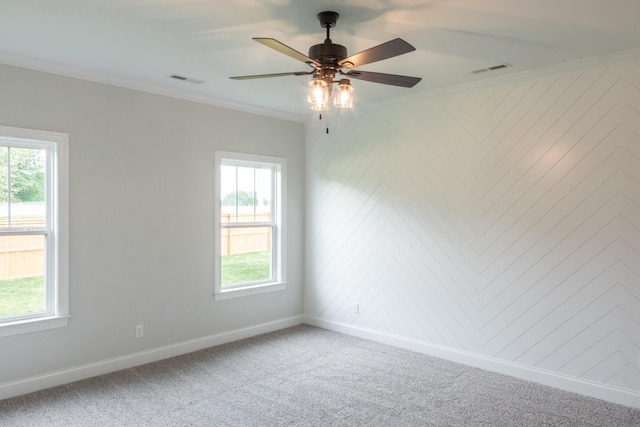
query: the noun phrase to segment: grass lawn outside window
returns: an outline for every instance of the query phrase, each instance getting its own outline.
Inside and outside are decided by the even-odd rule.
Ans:
[[[0,316],[8,316],[27,313],[37,313],[45,310],[45,296],[44,277],[29,277],[18,279],[0,281]]]
[[[271,264],[270,251],[262,251],[239,254],[221,256],[221,282],[223,285],[228,284],[243,283],[268,279],[271,275],[270,268]]]

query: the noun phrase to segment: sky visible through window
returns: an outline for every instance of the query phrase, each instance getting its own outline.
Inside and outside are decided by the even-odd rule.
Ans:
[[[221,165],[221,197],[223,201],[229,193],[236,194],[236,189],[239,194],[243,192],[250,195],[255,194],[256,206],[269,206],[271,199],[271,170],[267,168],[260,168],[237,166]]]

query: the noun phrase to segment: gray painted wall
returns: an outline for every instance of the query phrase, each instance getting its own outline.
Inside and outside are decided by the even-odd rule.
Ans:
[[[0,339],[0,384],[288,317],[302,314],[304,182],[304,124],[297,123],[8,66],[0,66],[0,125],[67,132],[70,136],[70,318],[68,327]],[[216,149],[285,157],[288,165],[288,289],[283,291],[217,302],[213,301],[213,225],[214,153]],[[139,322],[145,325],[145,338],[135,339],[133,329]]]

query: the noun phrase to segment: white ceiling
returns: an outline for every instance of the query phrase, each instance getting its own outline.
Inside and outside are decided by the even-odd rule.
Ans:
[[[307,55],[309,46],[323,42],[325,34],[316,17],[320,11],[331,10],[340,13],[338,24],[331,32],[332,40],[347,47],[350,55],[398,37],[416,46],[416,51],[362,67],[362,70],[423,77],[422,82],[410,89],[359,81],[353,82],[357,106],[471,82],[640,48],[640,0],[632,0],[248,0],[0,0],[0,62],[227,106],[303,120],[310,114],[305,101],[305,88],[310,76],[294,76],[242,81],[229,80],[230,76],[310,70],[305,64],[252,41],[251,37],[271,37]],[[474,74],[470,71],[508,62],[513,67],[488,73]],[[207,81],[201,86],[168,78],[171,73]]]

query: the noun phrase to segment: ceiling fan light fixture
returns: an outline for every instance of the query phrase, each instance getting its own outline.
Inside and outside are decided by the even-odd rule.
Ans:
[[[333,105],[338,108],[353,108],[353,90],[349,79],[334,80],[337,74],[365,81],[401,87],[410,88],[420,82],[421,78],[408,76],[355,70],[353,68],[391,58],[414,51],[414,47],[399,37],[355,54],[349,55],[345,46],[333,43],[330,37],[330,29],[335,26],[340,15],[336,12],[326,11],[317,15],[322,28],[326,29],[326,37],[323,43],[312,45],[307,56],[275,39],[271,38],[252,38],[257,42],[308,65],[312,70],[257,75],[237,76],[229,78],[236,80],[254,79],[287,76],[314,75],[309,83],[307,99],[313,111],[324,111],[329,109],[329,98],[333,98]],[[336,93],[332,96],[334,82],[338,87]],[[346,73],[343,69],[349,69]]]
[[[326,81],[319,79],[314,79],[309,82],[308,97],[308,101],[311,105],[311,109],[315,111],[321,111],[328,110],[329,107],[328,103],[330,90],[328,85]]]
[[[353,108],[353,87],[350,83],[350,79],[341,79],[338,84],[339,89],[336,93],[334,100],[334,106],[341,108]]]

